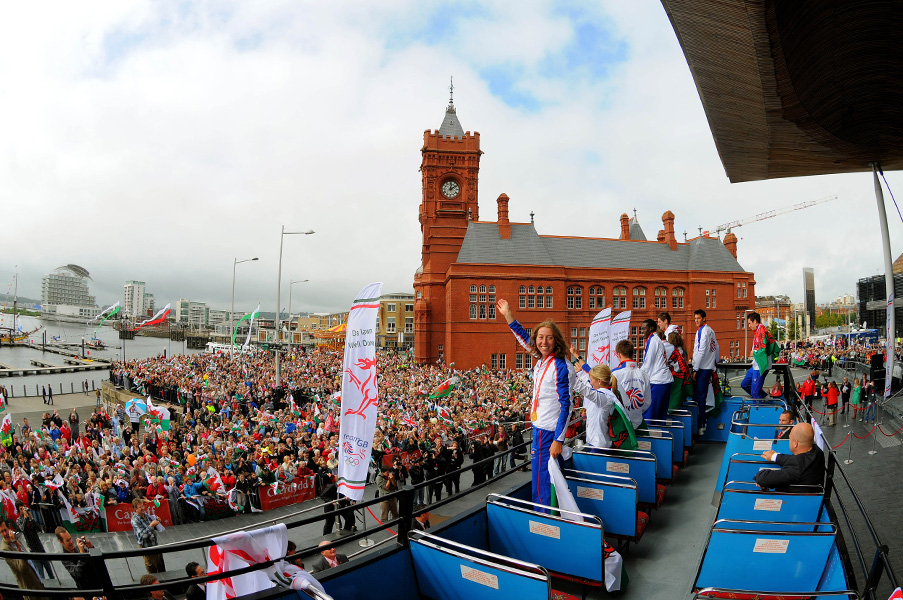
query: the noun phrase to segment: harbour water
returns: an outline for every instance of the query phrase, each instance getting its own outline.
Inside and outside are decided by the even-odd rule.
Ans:
[[[86,349],[85,357],[107,360],[132,359],[145,358],[165,354],[196,354],[204,351],[186,348],[185,342],[173,342],[165,338],[137,336],[132,340],[119,340],[117,330],[104,325],[97,331],[97,337],[107,346],[103,351]],[[108,370],[82,372],[0,378],[0,384],[12,390],[14,397],[41,395],[41,386],[52,386],[55,394],[81,391],[83,384],[87,379],[89,389],[99,388],[102,381],[109,377]],[[34,317],[20,316],[17,324],[26,332],[40,326],[44,327],[30,336],[30,342],[41,344],[45,330],[48,344],[56,337],[61,341],[72,344],[80,344],[82,339],[90,341],[97,326],[83,324],[46,321]],[[62,355],[30,348],[2,346],[0,350],[0,364],[16,367],[31,367],[31,360],[37,360],[49,364],[62,366],[66,357]],[[0,327],[12,327],[14,317],[10,314],[0,314]],[[71,347],[72,354],[80,356],[81,348]]]

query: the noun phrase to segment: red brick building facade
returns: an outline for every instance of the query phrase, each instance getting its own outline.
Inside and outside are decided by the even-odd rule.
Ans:
[[[739,265],[736,258],[737,237],[729,233],[724,240],[703,236],[680,243],[675,238],[673,213],[666,211],[656,241],[647,241],[636,218],[620,215],[621,235],[616,239],[538,235],[533,223],[511,223],[508,218],[508,195],[497,197],[497,221],[479,220],[478,179],[481,153],[479,133],[464,132],[451,102],[439,131],[425,130],[422,151],[422,199],[419,215],[422,232],[422,264],[415,275],[415,355],[418,362],[429,363],[440,359],[464,369],[485,365],[498,368],[527,368],[532,360],[515,341],[501,316],[496,315],[495,300],[504,297],[515,307],[518,318],[527,328],[551,317],[578,348],[585,351],[591,318],[602,308],[611,307],[614,315],[623,310],[632,310],[631,338],[642,353],[638,325],[666,309],[687,335],[695,334],[692,311],[703,307],[718,338],[721,357],[741,356],[745,310],[755,307],[754,276]],[[686,344],[691,352],[692,338]]]

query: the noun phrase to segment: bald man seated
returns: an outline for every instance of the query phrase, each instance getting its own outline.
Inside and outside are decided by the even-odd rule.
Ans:
[[[789,437],[789,445],[792,455],[776,453],[772,450],[764,451],[762,457],[781,466],[781,469],[763,469],[756,474],[755,481],[761,489],[773,489],[780,492],[790,491],[789,485],[803,485],[820,486],[824,484],[825,470],[825,458],[822,452],[814,442],[814,429],[807,423],[801,423],[796,425],[791,429]],[[794,491],[805,491],[794,487]]]
[[[334,547],[324,549],[320,552],[320,556],[317,556],[312,562],[310,572],[315,573],[332,568],[349,561],[348,557],[344,554],[338,553]],[[332,542],[325,540],[317,545],[324,546],[331,544]]]

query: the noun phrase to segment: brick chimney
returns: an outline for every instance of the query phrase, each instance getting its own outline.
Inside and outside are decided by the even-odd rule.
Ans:
[[[677,249],[677,243],[674,231],[674,214],[669,210],[662,215],[662,219],[664,227],[664,237],[663,241],[667,243],[672,251]]]
[[[727,233],[727,234],[724,238],[723,242],[726,247],[733,256],[735,258],[737,258],[737,242],[738,240],[735,234],[731,233]]]
[[[629,224],[629,216],[625,213],[620,216],[621,234],[619,239],[625,240],[630,239]]]
[[[508,207],[509,197],[503,193],[497,198],[498,206],[498,226],[501,239],[510,239],[511,235],[511,229],[508,217]]]

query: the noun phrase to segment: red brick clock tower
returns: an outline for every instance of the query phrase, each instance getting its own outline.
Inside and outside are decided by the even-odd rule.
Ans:
[[[451,96],[442,124],[438,131],[425,130],[422,150],[422,201],[418,212],[422,235],[422,265],[415,275],[415,357],[418,363],[431,363],[437,360],[447,347],[446,336],[447,313],[446,276],[449,266],[456,261],[470,221],[479,219],[478,196],[478,180],[480,156],[480,134],[464,131],[457,117]]]

